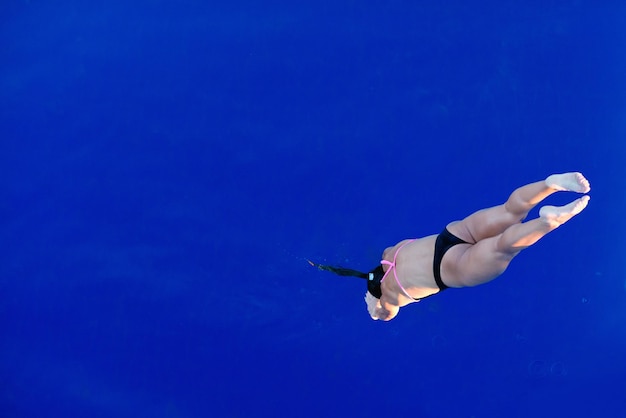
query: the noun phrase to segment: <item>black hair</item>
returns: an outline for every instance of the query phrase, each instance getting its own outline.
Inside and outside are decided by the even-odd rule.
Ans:
[[[349,276],[361,278],[367,280],[368,291],[375,297],[379,299],[381,297],[382,293],[380,285],[385,272],[381,264],[369,272],[365,273],[359,271],[338,266],[334,266],[318,264],[308,260],[309,264],[322,270],[331,272],[341,276]]]

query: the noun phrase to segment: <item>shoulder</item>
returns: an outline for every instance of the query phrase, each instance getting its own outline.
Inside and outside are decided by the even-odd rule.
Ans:
[[[400,308],[397,303],[394,303],[388,300],[388,298],[384,293],[380,300],[380,308],[377,313],[378,318],[384,321],[388,321],[396,317],[398,313]]]

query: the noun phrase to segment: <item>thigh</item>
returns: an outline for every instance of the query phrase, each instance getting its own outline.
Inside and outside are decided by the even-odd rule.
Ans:
[[[497,251],[497,243],[499,236],[484,239],[475,244],[460,244],[453,247],[446,253],[442,261],[441,271],[442,279],[449,287],[461,287],[474,286],[488,282],[494,279],[504,272],[513,258],[515,254],[504,253]]]
[[[505,209],[505,204],[481,210],[480,210],[460,221],[453,222],[447,226],[448,230],[453,234],[467,242],[474,244],[487,238],[494,237],[504,232],[508,227],[521,221],[520,216],[512,214]]]

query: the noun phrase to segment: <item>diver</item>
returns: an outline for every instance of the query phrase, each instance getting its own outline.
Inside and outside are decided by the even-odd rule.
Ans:
[[[375,320],[389,321],[397,315],[400,308],[436,294],[446,289],[476,286],[493,280],[504,272],[513,258],[522,251],[581,212],[588,204],[589,196],[585,195],[564,206],[544,206],[540,209],[538,218],[523,223],[530,210],[547,197],[560,190],[585,194],[590,191],[590,184],[580,172],[549,175],[546,180],[529,184],[516,189],[504,204],[478,211],[462,220],[450,223],[440,234],[414,239],[406,239],[384,251],[380,265],[368,273],[345,268],[309,263],[317,268],[345,276],[355,276],[367,280],[367,290],[365,300],[370,316]]]

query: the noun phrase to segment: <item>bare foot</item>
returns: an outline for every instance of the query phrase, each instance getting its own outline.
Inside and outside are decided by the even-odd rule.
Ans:
[[[589,196],[583,196],[567,205],[559,207],[551,206],[545,206],[541,208],[539,214],[541,219],[542,219],[551,226],[555,228],[563,224],[582,211],[587,205],[589,200]]]
[[[554,174],[549,176],[545,181],[547,186],[560,191],[569,191],[582,193],[586,193],[590,191],[590,185],[587,179],[579,172],[570,172],[572,173]]]

